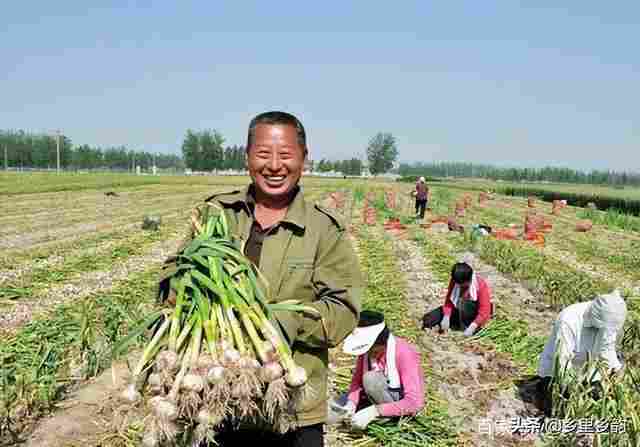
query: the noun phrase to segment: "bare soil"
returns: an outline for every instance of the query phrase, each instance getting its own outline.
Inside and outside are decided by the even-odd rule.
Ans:
[[[58,410],[49,416],[40,420],[23,444],[26,447],[79,447],[117,445],[124,445],[123,441],[118,443],[117,438],[124,437],[123,432],[133,419],[140,418],[140,413],[135,409],[120,403],[117,398],[117,394],[125,385],[130,376],[127,361],[132,364],[137,361],[139,353],[132,353],[125,359],[113,363],[112,367],[73,392],[63,401],[59,403]]]

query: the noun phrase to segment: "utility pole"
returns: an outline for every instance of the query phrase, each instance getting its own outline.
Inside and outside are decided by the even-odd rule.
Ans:
[[[56,140],[57,160],[57,172],[59,175],[60,171],[60,130],[57,130],[56,133]]]
[[[4,167],[5,171],[8,171],[8,159],[7,144],[5,144],[4,147]]]

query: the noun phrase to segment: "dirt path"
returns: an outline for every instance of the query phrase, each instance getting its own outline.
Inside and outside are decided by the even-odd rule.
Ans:
[[[120,213],[115,216],[105,216],[92,222],[85,221],[77,223],[54,225],[47,228],[31,232],[21,232],[18,234],[10,236],[3,236],[0,240],[0,249],[5,250],[20,250],[22,251],[40,247],[49,242],[59,242],[64,239],[72,240],[77,238],[81,235],[98,232],[115,230],[127,225],[139,226],[142,222],[142,215],[147,214],[160,215],[164,220],[175,216],[182,212],[182,208],[169,208],[165,205],[154,208],[148,208],[140,209],[132,213],[124,214]]]
[[[536,438],[517,435],[489,436],[482,433],[482,425],[488,419],[495,421],[510,421],[512,417],[531,415],[530,411],[521,400],[516,397],[516,389],[503,379],[517,375],[521,369],[508,356],[476,344],[462,344],[462,335],[451,331],[446,335],[441,335],[434,331],[428,331],[421,341],[433,366],[434,376],[426,380],[437,380],[440,393],[449,398],[449,413],[460,428],[469,446],[533,446]],[[394,238],[394,247],[401,269],[405,273],[408,285],[408,295],[414,323],[421,326],[423,315],[430,310],[442,305],[446,285],[438,281],[431,270],[420,249],[413,241]],[[516,305],[518,300],[531,299],[530,294],[517,284],[503,277],[486,265],[476,265],[480,273],[487,276],[490,282],[505,291],[498,299],[507,301],[507,297],[519,297],[510,301],[508,305]]]
[[[352,357],[342,353],[342,345],[329,350],[329,369],[328,398],[339,395],[339,387],[338,382],[341,376],[348,372],[348,376],[351,377],[351,371],[354,362]],[[344,428],[335,425],[331,426],[326,426],[324,443],[328,447],[344,447],[350,445],[352,437]],[[345,201],[344,208],[336,211],[344,216],[345,222],[350,226],[354,224],[353,219],[353,198],[352,194],[345,194]],[[359,247],[355,235],[350,231],[350,239],[352,246],[360,259]],[[334,202],[328,198],[323,201],[324,206],[331,208]]]

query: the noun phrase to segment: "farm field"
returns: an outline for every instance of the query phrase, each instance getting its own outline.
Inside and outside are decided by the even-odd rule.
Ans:
[[[443,185],[450,185],[469,190],[476,189],[484,190],[508,187],[520,187],[546,190],[554,192],[575,193],[590,194],[600,196],[608,196],[625,199],[640,199],[640,188],[629,187],[619,188],[608,186],[579,184],[540,182],[518,182],[496,181],[481,179],[445,179]]]
[[[164,175],[160,176],[105,173],[88,174],[80,173],[65,173],[57,174],[37,172],[27,173],[0,172],[0,195],[28,194],[67,191],[92,190],[102,190],[106,189],[117,191],[120,187],[130,190],[134,188],[152,185],[165,185],[171,187],[179,185],[193,186],[197,185],[220,186],[244,184],[244,177],[232,176],[204,176]],[[333,185],[344,185],[350,182],[339,179],[327,179],[310,177],[304,180],[307,187],[317,187],[329,183]]]
[[[487,237],[475,240],[455,232],[440,233],[421,226],[413,219],[412,185],[386,182],[303,178],[305,196],[342,212],[367,280],[363,307],[384,310],[393,332],[416,343],[422,352],[427,389],[425,410],[416,417],[393,424],[372,424],[365,433],[356,435],[333,427],[325,435],[329,446],[427,446],[640,445],[640,378],[636,372],[640,361],[640,280],[640,234],[596,222],[590,232],[575,232],[576,222],[583,218],[584,210],[569,206],[553,217],[549,203],[538,202],[535,208],[553,224],[540,248],[524,240],[505,241]],[[248,177],[217,177],[8,174],[0,178],[0,446],[24,441],[32,446],[138,446],[144,424],[138,408],[126,407],[115,398],[127,375],[126,359],[134,359],[146,335],[130,332],[154,310],[154,285],[161,262],[174,251],[187,229],[187,218],[193,206],[214,193],[245,186]],[[536,410],[519,396],[519,380],[533,373],[554,316],[564,306],[615,286],[622,288],[630,308],[621,347],[629,366],[623,379],[609,388],[601,402],[573,399],[560,409],[568,417],[586,417],[596,413],[604,419],[629,418],[624,435],[600,436],[595,445],[589,436],[540,437],[526,431],[488,435],[481,428],[486,421],[537,416]],[[472,255],[478,270],[492,285],[497,308],[495,320],[475,337],[466,341],[457,333],[441,336],[420,331],[422,315],[442,303],[452,263],[463,254]],[[474,199],[457,221],[466,227],[482,223],[494,228],[523,227],[527,199],[497,195],[480,207],[476,188],[457,183],[455,188],[441,184],[432,187],[432,200],[426,222],[436,215],[455,216],[455,203],[466,193]],[[335,393],[348,387],[354,360],[337,349],[330,351],[331,389]],[[158,232],[141,231],[142,216],[150,214],[162,216],[162,224]],[[406,228],[388,231],[382,224],[397,217]],[[363,216],[367,209],[374,209],[375,220],[364,223]],[[345,198],[343,205],[330,200],[332,192]]]

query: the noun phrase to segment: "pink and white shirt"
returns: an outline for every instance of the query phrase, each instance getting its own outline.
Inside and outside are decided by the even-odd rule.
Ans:
[[[401,337],[396,337],[396,366],[403,392],[402,400],[377,405],[378,411],[382,417],[410,416],[417,414],[424,406],[424,378],[419,351],[410,343]],[[363,375],[368,369],[367,360],[368,352],[357,357],[356,366],[347,398],[357,406],[363,391]],[[375,359],[371,361],[371,369],[387,373],[386,349]]]

